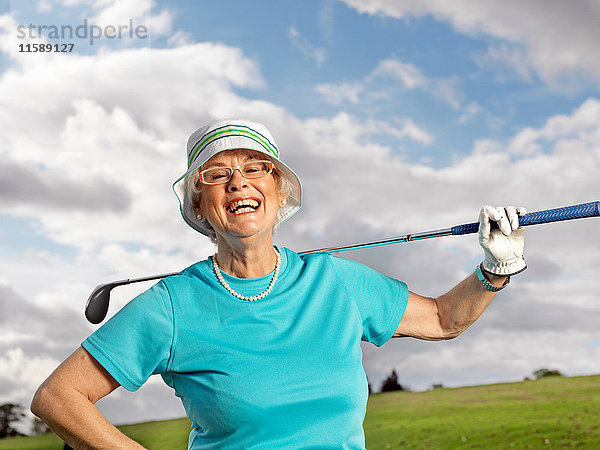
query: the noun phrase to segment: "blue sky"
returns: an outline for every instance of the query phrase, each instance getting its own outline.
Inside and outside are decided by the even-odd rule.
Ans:
[[[597,53],[599,11],[592,2],[503,1],[446,3],[367,0],[171,2],[140,0],[36,0],[0,1],[0,6],[0,194],[0,304],[15,317],[0,322],[0,401],[28,402],[36,387],[94,328],[84,321],[82,310],[91,289],[100,282],[177,270],[214,252],[212,245],[184,226],[170,185],[184,170],[186,136],[212,118],[243,116],[266,123],[281,147],[283,157],[303,179],[305,203],[301,211],[278,231],[276,242],[296,250],[369,240],[474,221],[482,204],[515,204],[538,210],[600,199],[600,64]],[[381,349],[364,347],[366,371],[375,386],[394,368],[411,389],[427,389],[433,382],[454,385],[519,380],[546,364],[570,374],[598,373],[599,335],[594,321],[598,283],[598,229],[593,219],[527,230],[526,255],[530,268],[516,279],[474,327],[453,342],[430,344],[406,340],[391,341]],[[352,252],[347,255],[408,283],[410,289],[425,295],[439,295],[466,276],[482,256],[474,236]],[[80,25],[84,19],[99,26],[126,24],[130,19],[151,29],[151,39],[76,41],[72,54],[18,54],[18,44],[35,42],[15,39],[18,24]],[[137,395],[121,394],[104,402],[104,412],[116,422],[180,416],[183,411],[155,379]],[[111,314],[145,286],[115,291]]]

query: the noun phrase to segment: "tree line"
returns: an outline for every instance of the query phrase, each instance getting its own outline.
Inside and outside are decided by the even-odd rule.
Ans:
[[[402,391],[409,390],[408,388],[400,384],[398,374],[394,368],[391,373],[384,380],[381,385],[379,392],[383,392]],[[532,376],[534,380],[546,377],[559,376],[564,376],[560,371],[555,369],[542,368],[533,372]],[[432,389],[444,388],[441,383],[432,384]],[[369,395],[374,393],[371,383],[368,382]],[[525,380],[530,380],[530,377],[525,377]]]

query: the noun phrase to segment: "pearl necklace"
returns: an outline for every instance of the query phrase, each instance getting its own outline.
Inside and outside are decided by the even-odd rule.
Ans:
[[[275,249],[276,262],[273,277],[271,281],[266,290],[259,294],[255,296],[244,296],[236,292],[227,282],[224,278],[219,267],[216,259],[216,255],[211,256],[216,277],[224,288],[237,298],[241,300],[252,301],[260,300],[268,295],[271,291],[278,277],[280,267],[281,259],[280,253]]]

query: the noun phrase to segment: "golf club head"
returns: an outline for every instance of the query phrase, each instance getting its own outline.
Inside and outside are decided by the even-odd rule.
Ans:
[[[98,324],[104,320],[107,314],[110,300],[110,292],[116,285],[116,283],[108,283],[96,287],[88,299],[85,309],[85,315],[88,321],[93,324]]]

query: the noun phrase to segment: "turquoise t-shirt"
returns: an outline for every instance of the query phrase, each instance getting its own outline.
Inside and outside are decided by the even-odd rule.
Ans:
[[[270,294],[261,300],[250,302],[235,298],[217,281],[210,259],[198,262],[175,276],[166,278],[130,302],[81,344],[122,386],[131,391],[138,389],[152,374],[159,374],[181,399],[193,427],[189,440],[189,448],[365,448],[363,423],[368,393],[366,377],[362,365],[361,339],[379,346],[391,338],[403,315],[408,300],[408,289],[404,283],[381,274],[359,263],[325,254],[299,256],[287,248],[279,248],[282,258],[279,278]],[[223,273],[232,288],[243,295],[256,295],[268,287],[272,274],[256,279],[239,279]]]

